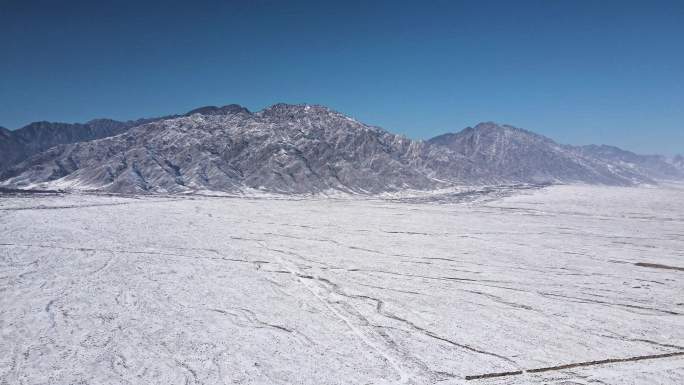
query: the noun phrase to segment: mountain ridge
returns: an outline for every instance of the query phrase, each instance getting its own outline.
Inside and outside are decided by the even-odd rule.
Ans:
[[[158,120],[168,119],[181,116],[187,116],[195,113],[208,114],[223,114],[232,111],[241,111],[250,112],[245,108],[236,104],[230,104],[221,107],[211,106],[204,106],[191,110],[184,114],[147,118],[123,121],[107,118],[95,118],[83,123],[75,123],[40,121],[35,121],[14,130],[10,130],[0,126],[0,171],[6,170],[10,166],[26,159],[33,155],[46,150],[56,145],[73,143],[98,139],[118,135],[133,127]]]
[[[600,146],[572,146],[559,144],[549,138],[514,126],[485,122],[454,133],[448,133],[423,141],[412,140],[377,127],[364,124],[330,108],[319,105],[278,103],[254,113],[237,104],[199,107],[184,114],[146,120],[140,124],[124,127],[115,121],[106,121],[116,128],[106,132],[115,134],[90,140],[61,143],[42,151],[38,151],[19,162],[0,169],[0,185],[15,187],[40,186],[132,193],[173,193],[205,190],[229,192],[250,189],[289,194],[313,193],[334,190],[352,193],[371,194],[408,189],[427,190],[465,184],[540,183],[591,183],[617,185],[652,184],[661,179],[684,179],[684,170],[663,157],[638,155],[621,149],[610,151]]]

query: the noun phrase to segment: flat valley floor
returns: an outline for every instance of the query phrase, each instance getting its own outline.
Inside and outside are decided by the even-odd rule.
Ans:
[[[634,188],[556,186],[526,190],[496,199],[456,203],[393,202],[376,199],[293,199],[205,197],[123,197],[90,195],[0,196],[0,384],[626,384],[684,384],[684,191],[683,187]]]

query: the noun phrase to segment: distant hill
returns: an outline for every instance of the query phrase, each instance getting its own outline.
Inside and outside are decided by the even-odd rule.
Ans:
[[[74,143],[92,140],[117,135],[132,127],[151,121],[151,119],[124,122],[108,119],[96,119],[83,124],[79,123],[72,124],[68,123],[55,123],[43,121],[35,122],[13,131],[0,127],[0,171],[24,160],[35,154],[48,149],[56,145]]]

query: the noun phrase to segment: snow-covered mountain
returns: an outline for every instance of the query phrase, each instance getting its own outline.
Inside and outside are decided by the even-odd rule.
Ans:
[[[440,185],[412,162],[422,144],[358,122],[341,114],[321,106],[278,104],[256,113],[236,106],[202,108],[189,115],[140,125],[120,135],[93,141],[56,146],[15,166],[3,175],[6,183],[20,186],[53,181],[52,185],[92,188],[120,192],[178,192],[190,190],[212,190],[231,191],[247,187],[287,193],[317,192],[331,189],[361,193],[394,190],[408,187],[425,189]]]
[[[473,128],[469,127],[457,133],[450,133],[438,136],[429,140],[428,144],[446,147],[462,157],[460,161],[445,164],[438,168],[440,174],[450,179],[455,179],[463,182],[474,181],[485,183],[493,183],[517,181],[522,182],[577,182],[622,185],[653,182],[648,173],[637,173],[625,167],[608,163],[582,153],[573,147],[561,145],[546,137],[515,127],[488,122],[479,124]]]
[[[641,155],[612,146],[604,145],[587,145],[574,148],[580,153],[588,157],[600,160],[613,167],[614,169],[619,167],[630,170],[639,175],[647,175],[652,178],[658,180],[681,179],[684,174],[684,169],[678,167],[674,161],[672,163],[667,157],[660,155]]]
[[[83,124],[79,123],[72,124],[68,123],[55,123],[43,121],[35,122],[13,131],[0,127],[0,171],[24,160],[33,155],[48,149],[56,145],[87,141],[117,135],[124,132],[130,128],[151,121],[155,119],[143,119],[125,122],[108,119],[95,119]]]
[[[357,121],[323,106],[277,104],[258,112],[252,112],[238,105],[201,107],[183,115],[158,119],[127,127],[116,127],[122,132],[93,140],[64,142],[9,167],[0,175],[1,185],[19,187],[77,188],[129,193],[150,192],[181,192],[202,190],[237,191],[248,188],[283,193],[307,193],[334,190],[358,193],[375,193],[408,189],[431,189],[461,184],[526,183],[551,182],[569,183],[576,182],[621,185],[652,183],[657,179],[682,177],[684,173],[657,157],[644,157],[617,149],[611,150],[598,146],[575,147],[560,145],[548,138],[512,126],[483,123],[456,133],[442,135],[427,141],[415,141]]]

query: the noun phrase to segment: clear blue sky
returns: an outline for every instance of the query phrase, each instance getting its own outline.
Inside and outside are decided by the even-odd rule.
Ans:
[[[98,117],[127,119],[183,112],[201,105],[239,103],[255,111],[276,102],[324,104],[363,121],[415,138],[426,138],[488,120],[524,127],[569,144],[608,143],[639,152],[684,153],[684,1],[521,1],[258,1],[142,1],[0,0],[0,125],[14,129],[36,120],[76,122]]]

